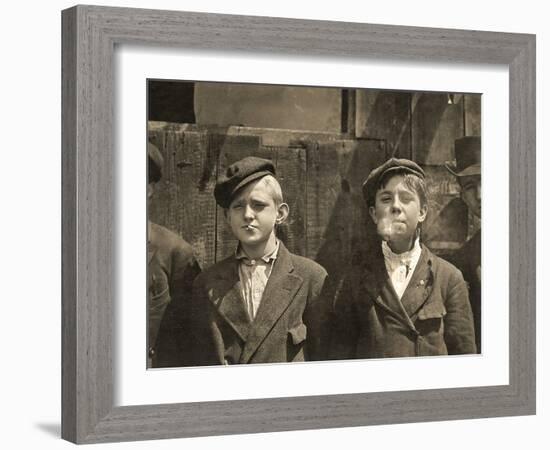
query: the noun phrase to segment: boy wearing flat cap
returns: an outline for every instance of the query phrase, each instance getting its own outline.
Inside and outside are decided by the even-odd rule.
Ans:
[[[228,225],[239,242],[236,253],[217,263],[201,274],[194,282],[192,307],[190,313],[194,354],[191,365],[203,365],[288,362],[320,359],[326,343],[322,342],[323,318],[320,308],[320,295],[327,273],[321,266],[309,259],[292,254],[276,236],[275,227],[286,219],[289,213],[288,205],[284,203],[280,186],[275,176],[275,169],[271,161],[255,157],[247,157],[229,166],[216,185],[214,193],[217,204],[223,208]]]
[[[343,283],[334,304],[335,316],[330,353],[331,359],[401,357],[475,353],[474,329],[466,284],[457,268],[430,252],[420,241],[420,228],[428,212],[425,177],[423,169],[411,160],[392,158],[372,171],[363,185],[363,193],[372,219],[376,226],[381,241],[367,262],[354,267]]]
[[[189,348],[185,323],[185,311],[191,293],[193,280],[201,270],[193,254],[192,247],[178,235],[164,227],[149,220],[147,229],[148,277],[148,367],[173,367],[182,366],[186,361]],[[164,161],[162,155],[157,147],[153,143],[148,143],[148,183],[147,194],[148,202],[152,201],[156,184],[161,180]]]
[[[477,136],[468,136],[460,138],[455,141],[455,151],[456,165],[446,164],[446,168],[456,177],[461,189],[461,197],[474,216],[481,218],[481,138]],[[447,259],[461,271],[469,289],[469,297],[474,319],[477,351],[481,354],[481,227],[461,248]]]

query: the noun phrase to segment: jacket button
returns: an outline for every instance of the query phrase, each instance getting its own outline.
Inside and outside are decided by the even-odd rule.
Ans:
[[[155,356],[155,349],[151,347],[150,349],[149,347],[149,357],[152,358]]]

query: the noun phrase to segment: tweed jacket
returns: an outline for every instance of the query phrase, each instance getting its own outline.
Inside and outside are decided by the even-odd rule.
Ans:
[[[446,259],[458,268],[461,272],[468,286],[469,294],[469,298],[473,314],[476,337],[476,345],[478,353],[481,353],[481,281],[479,272],[481,265],[481,228],[457,251]]]
[[[327,275],[325,270],[314,261],[289,253],[282,241],[256,315],[253,320],[249,317],[242,297],[238,269],[238,262],[233,255],[209,268],[196,279],[193,288],[192,308],[189,315],[192,341],[193,357],[186,365],[203,365],[286,362],[311,360],[321,358],[322,349],[326,349],[327,343],[322,334],[329,314],[329,307],[322,309],[321,292]]]
[[[173,367],[182,365],[184,360],[183,354],[187,351],[185,324],[185,309],[191,295],[193,280],[200,271],[199,266],[193,255],[192,247],[175,233],[153,222],[149,222],[147,247],[148,255],[148,367]]]
[[[378,358],[476,353],[474,329],[467,288],[460,272],[454,266],[433,254],[422,244],[421,255],[410,281],[400,300],[394,290],[385,267],[381,246],[377,246],[369,262],[356,266],[344,280],[334,302],[334,320],[329,355],[331,359]]]

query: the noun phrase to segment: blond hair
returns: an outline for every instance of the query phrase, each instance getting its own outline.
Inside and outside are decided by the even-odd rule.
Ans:
[[[262,178],[258,184],[263,184],[267,189],[270,193],[273,199],[275,204],[277,207],[283,203],[283,196],[282,189],[279,182],[273,175],[267,175]]]

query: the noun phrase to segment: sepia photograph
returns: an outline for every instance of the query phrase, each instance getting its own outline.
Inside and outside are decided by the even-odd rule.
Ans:
[[[481,93],[396,91],[342,87],[319,87],[148,79],[147,84],[147,368],[155,368],[475,354],[482,353],[481,282]]]
[[[424,9],[408,23],[409,12],[394,7],[384,20],[360,8],[340,8],[327,15],[289,17],[296,12],[258,15],[253,11],[211,12],[78,5],[62,11],[61,44],[61,188],[61,327],[62,353],[50,372],[55,383],[61,363],[61,438],[78,444],[198,437],[229,442],[232,434],[277,434],[278,449],[285,431],[310,441],[311,432],[334,448],[364,426],[375,446],[406,435],[406,441],[423,443],[428,434],[467,448],[499,435],[505,443],[516,443],[515,435],[500,432],[505,417],[533,437],[541,430],[537,312],[537,206],[536,145],[538,130],[536,118],[537,28],[485,27],[489,15],[470,14],[462,23],[447,14],[431,22]],[[50,215],[31,208],[31,226]],[[41,160],[27,167],[52,177]],[[25,352],[49,361],[48,352]],[[45,137],[60,128],[47,123]],[[35,198],[37,183],[25,184]],[[23,396],[34,401],[43,394]]]

